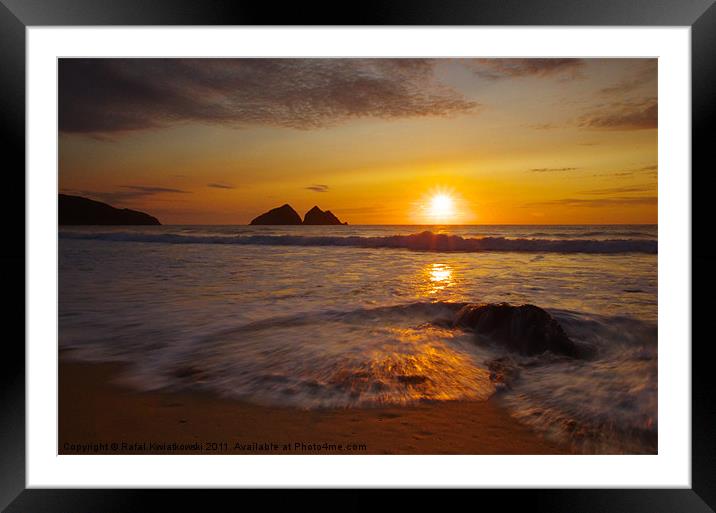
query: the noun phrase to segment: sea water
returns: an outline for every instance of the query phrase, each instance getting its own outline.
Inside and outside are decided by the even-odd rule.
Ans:
[[[85,361],[127,361],[126,383],[141,390],[197,389],[262,404],[305,408],[365,408],[446,400],[497,401],[519,421],[584,453],[656,452],[657,430],[657,227],[653,225],[583,226],[243,226],[61,227],[59,235],[59,345]],[[502,302],[539,305],[556,318],[573,341],[593,347],[595,355],[583,360],[547,354],[529,357],[508,353],[498,344],[445,324],[463,303]],[[496,361],[511,379],[496,380],[493,371]]]

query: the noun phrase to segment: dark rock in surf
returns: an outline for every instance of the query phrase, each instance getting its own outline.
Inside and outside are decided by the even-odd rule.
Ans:
[[[113,207],[111,205],[80,196],[58,194],[58,225],[161,225],[158,219],[146,213],[125,208],[121,209]]]
[[[318,206],[314,206],[305,214],[303,222],[304,225],[344,225],[348,223],[341,222],[330,210],[322,211]]]
[[[290,205],[285,204],[280,207],[272,209],[267,212],[262,214],[255,218],[249,223],[252,225],[301,225],[302,223],[300,216]]]
[[[575,357],[579,356],[579,352],[575,344],[565,333],[562,327],[548,312],[534,305],[528,305],[514,306],[507,303],[496,304],[467,304],[457,312],[453,322],[453,327],[467,328],[479,334],[487,336],[503,346],[510,351],[526,355],[536,355],[548,351],[556,354]]]

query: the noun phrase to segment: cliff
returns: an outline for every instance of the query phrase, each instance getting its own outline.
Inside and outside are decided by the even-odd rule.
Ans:
[[[146,213],[129,209],[119,209],[105,203],[78,196],[59,194],[58,203],[58,217],[59,225],[161,225],[158,219]]]

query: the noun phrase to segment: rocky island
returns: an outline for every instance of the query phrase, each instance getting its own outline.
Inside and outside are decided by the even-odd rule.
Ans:
[[[158,219],[146,213],[125,208],[121,209],[113,207],[111,205],[79,196],[59,194],[58,203],[58,225],[161,225]]]
[[[280,207],[275,208],[254,218],[250,223],[252,225],[302,225],[302,220],[298,213],[288,204],[285,204]]]
[[[347,225],[347,222],[342,222],[329,210],[323,211],[316,205],[306,213],[303,220],[297,212],[287,203],[279,207],[272,209],[251,220],[250,225]]]
[[[318,206],[314,206],[305,214],[303,222],[304,225],[346,225],[346,222],[341,222],[330,210],[322,211]]]

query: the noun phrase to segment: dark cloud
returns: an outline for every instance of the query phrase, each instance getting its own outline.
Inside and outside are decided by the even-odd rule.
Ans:
[[[211,183],[207,184],[207,187],[213,188],[224,189],[234,189],[236,188],[232,185],[223,183]]]
[[[476,75],[491,80],[497,80],[505,78],[526,77],[533,76],[540,77],[577,78],[581,77],[581,69],[584,64],[584,59],[552,58],[519,58],[517,59],[474,59],[469,62],[469,66]]]
[[[579,119],[578,126],[585,128],[589,128],[613,130],[629,130],[654,129],[658,127],[658,104],[656,98],[648,98],[641,100],[617,103],[614,103],[595,110],[584,115]]]
[[[588,199],[574,198],[569,198],[538,202],[528,204],[527,206],[533,207],[537,206],[544,207],[554,206],[583,207],[623,207],[645,205],[656,205],[658,201],[657,197],[625,197],[603,198]]]
[[[580,169],[581,168],[575,167],[561,167],[557,168],[535,168],[529,169],[529,171],[534,172],[563,172],[572,171]]]
[[[185,194],[191,192],[176,189],[160,187],[142,186],[120,186],[120,190],[108,191],[99,191],[68,189],[63,189],[64,193],[83,196],[113,204],[120,204],[131,203],[149,197],[153,197],[165,193],[180,193]]]
[[[634,175],[634,171],[619,171],[621,172],[617,172],[601,173],[593,174],[592,177],[621,177],[632,176]]]
[[[235,126],[262,125],[300,129],[311,129],[334,125],[348,119],[369,117],[387,119],[433,116],[445,116],[472,111],[479,105],[438,81],[434,73],[435,60],[423,59],[61,59],[59,66],[59,127],[62,132],[101,136],[137,130],[162,127],[188,122]]]
[[[154,193],[151,193],[139,191],[102,191],[80,190],[67,190],[66,193],[71,194],[78,195],[106,202],[114,205],[119,204],[131,203],[138,200],[154,195]]]
[[[120,187],[148,194],[169,193],[189,193],[189,191],[171,188],[151,186],[122,185]]]
[[[327,185],[319,184],[312,184],[314,185],[306,186],[305,189],[320,193],[327,192],[329,188]]]

